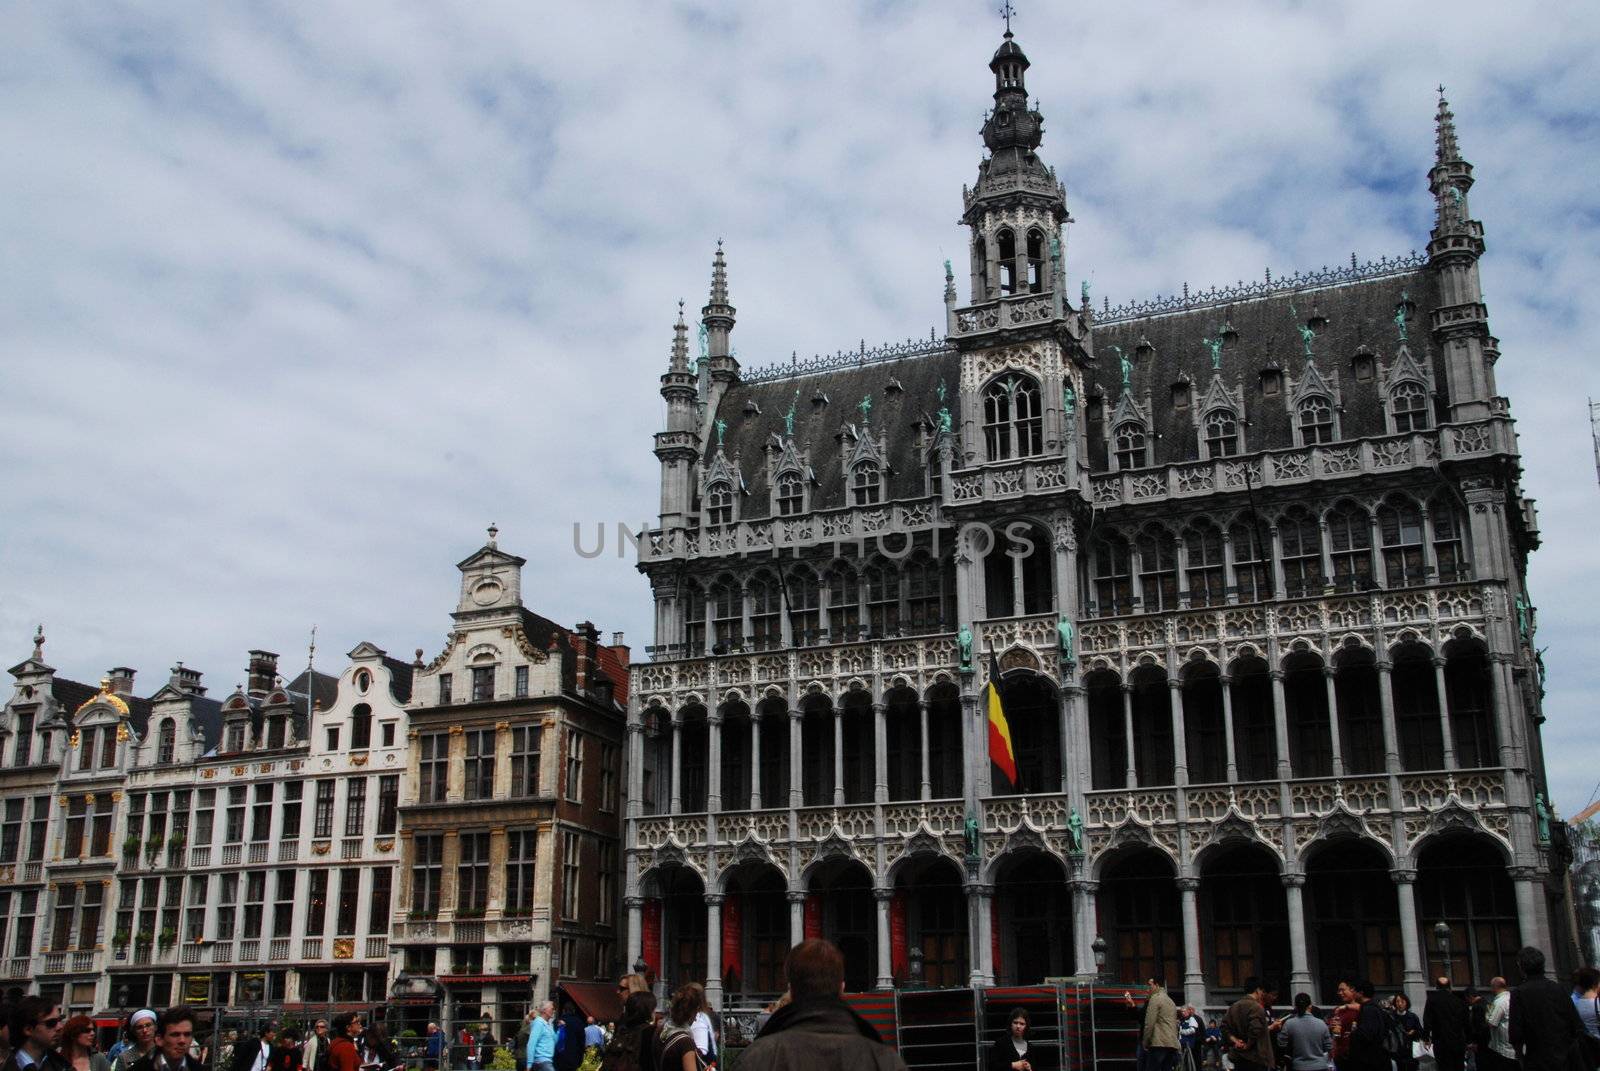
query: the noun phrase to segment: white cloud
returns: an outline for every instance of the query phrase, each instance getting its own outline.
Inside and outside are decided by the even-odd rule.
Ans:
[[[6,387],[0,458],[10,476],[0,571],[0,650],[25,655],[34,622],[47,621],[52,661],[81,680],[130,662],[149,684],[179,658],[230,688],[251,646],[279,649],[293,663],[313,620],[332,651],[369,637],[398,654],[437,648],[455,592],[454,564],[498,520],[503,544],[530,558],[527,594],[541,612],[648,639],[648,590],[626,562],[573,556],[571,522],[649,518],[658,494],[650,445],[676,298],[703,304],[714,238],[727,237],[740,355],[750,364],[923,333],[942,318],[940,260],[962,259],[959,188],[974,177],[997,28],[987,5],[642,5],[604,10],[476,4],[255,8],[13,5],[0,12],[7,52],[0,136],[10,151],[0,178],[0,371]],[[1600,21],[1588,5],[1523,10],[1482,2],[1439,9],[1418,4],[1037,6],[1016,24],[1048,122],[1044,152],[1067,184],[1075,216],[1068,270],[1114,301],[1420,247],[1426,240],[1434,83],[1449,85],[1490,246],[1482,274],[1504,355],[1496,373],[1522,424],[1526,490],[1541,500],[1546,544],[1531,568],[1552,678],[1546,732],[1557,805],[1576,811],[1594,787],[1583,702],[1600,681],[1586,656],[1600,639],[1584,596],[1597,579],[1584,536],[1596,513],[1582,394],[1600,394],[1582,297],[1595,269],[1593,65]]]

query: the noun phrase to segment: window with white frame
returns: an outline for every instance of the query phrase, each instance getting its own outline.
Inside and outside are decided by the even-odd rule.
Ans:
[[[1208,413],[1205,420],[1205,433],[1207,458],[1217,458],[1236,455],[1239,449],[1237,421],[1232,411],[1224,409],[1216,409]]]
[[[984,430],[988,459],[992,461],[1034,456],[1042,453],[1042,413],[1038,382],[1029,376],[1011,375],[988,385],[983,394]]]
[[[1113,437],[1113,447],[1119,470],[1142,468],[1147,465],[1147,437],[1142,425],[1134,421],[1126,421],[1115,429]]]
[[[1427,392],[1421,384],[1408,379],[1396,385],[1390,392],[1390,399],[1396,432],[1405,432],[1425,430],[1429,427],[1428,402]]]
[[[780,475],[777,480],[776,497],[779,516],[795,516],[803,513],[804,499],[804,489],[803,482],[799,474],[791,470]]]
[[[562,917],[568,920],[576,919],[579,913],[580,895],[581,851],[582,839],[578,833],[566,830],[563,834],[562,882]]]
[[[852,471],[852,481],[853,503],[858,506],[874,505],[879,502],[882,494],[881,483],[881,469],[875,462],[865,461],[856,465]]]
[[[705,499],[706,523],[711,526],[727,525],[733,523],[733,492],[730,484],[724,481],[718,481],[708,487]]]
[[[528,914],[532,912],[535,900],[535,883],[538,831],[532,829],[522,830],[512,830],[507,833],[506,878],[506,910],[513,914]]]
[[[1298,412],[1301,444],[1307,446],[1332,442],[1334,438],[1334,425],[1332,403],[1326,396],[1316,395],[1301,401]]]
[[[537,795],[539,790],[539,771],[542,727],[538,725],[513,726],[511,733],[511,796],[515,798]]]
[[[584,739],[576,728],[568,728],[567,733],[566,782],[565,799],[575,803],[581,802],[582,792],[583,750]]]
[[[494,790],[497,730],[493,728],[468,730],[465,734],[465,745],[464,798],[471,800],[485,800],[493,798]]]

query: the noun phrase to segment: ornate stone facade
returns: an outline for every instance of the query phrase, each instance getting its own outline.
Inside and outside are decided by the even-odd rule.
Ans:
[[[734,324],[724,252],[718,247],[697,365],[680,315],[663,392],[661,525],[642,539],[640,561],[656,600],[656,643],[632,672],[627,879],[630,950],[671,982],[703,978],[714,1000],[743,1005],[781,990],[775,966],[791,941],[826,933],[845,949],[850,986],[1023,983],[1095,971],[1099,938],[1111,973],[1128,981],[1162,974],[1197,1003],[1224,1000],[1252,973],[1318,992],[1352,971],[1420,997],[1436,921],[1451,927],[1453,973],[1485,984],[1523,941],[1551,947],[1555,888],[1534,798],[1544,790],[1537,672],[1523,568],[1539,537],[1531,502],[1520,498],[1514,425],[1492,382],[1498,343],[1489,333],[1476,277],[1482,227],[1466,215],[1471,178],[1443,100],[1431,187],[1439,213],[1427,254],[1102,310],[1067,298],[1062,259],[1065,189],[1037,155],[1043,124],[1022,90],[1027,61],[1009,35],[990,65],[997,84],[978,184],[963,194],[971,251],[971,302],[961,305],[946,265],[947,338],[742,374],[727,341]],[[987,758],[982,698],[998,666],[1021,785],[998,782]]]

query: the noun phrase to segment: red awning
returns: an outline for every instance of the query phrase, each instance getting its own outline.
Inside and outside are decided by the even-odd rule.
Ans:
[[[622,1005],[614,983],[582,982],[564,982],[557,986],[557,993],[571,999],[585,1015],[594,1018],[597,1023],[618,1022],[622,1019]]]

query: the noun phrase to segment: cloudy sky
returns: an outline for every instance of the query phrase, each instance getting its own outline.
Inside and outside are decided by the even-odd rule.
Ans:
[[[300,665],[315,622],[323,667],[366,638],[400,655],[441,647],[461,560],[497,521],[503,546],[528,557],[527,601],[546,615],[650,642],[648,588],[626,560],[575,556],[572,525],[649,521],[659,494],[651,443],[677,299],[703,305],[715,239],[726,238],[739,357],[747,365],[926,333],[941,318],[942,259],[961,257],[960,187],[974,178],[1000,25],[988,0],[932,4],[9,4],[0,9],[0,142],[0,454],[9,492],[0,518],[0,658],[22,660],[42,620],[52,664],[79,680],[128,663],[147,692],[181,659],[223,692],[241,679],[247,648],[265,647]],[[1035,0],[1015,22],[1047,123],[1044,150],[1070,191],[1069,273],[1115,301],[1419,248],[1427,241],[1435,84],[1447,84],[1489,242],[1483,284],[1503,354],[1497,374],[1521,424],[1527,493],[1539,499],[1545,543],[1531,570],[1551,675],[1547,730],[1557,806],[1570,814],[1588,801],[1600,771],[1588,698],[1600,690],[1594,599],[1597,493],[1584,395],[1600,396],[1593,330],[1579,303],[1597,276],[1595,54],[1600,51],[1600,11],[1585,3],[1542,5],[1537,19],[1506,3],[1415,4],[1049,4]]]

